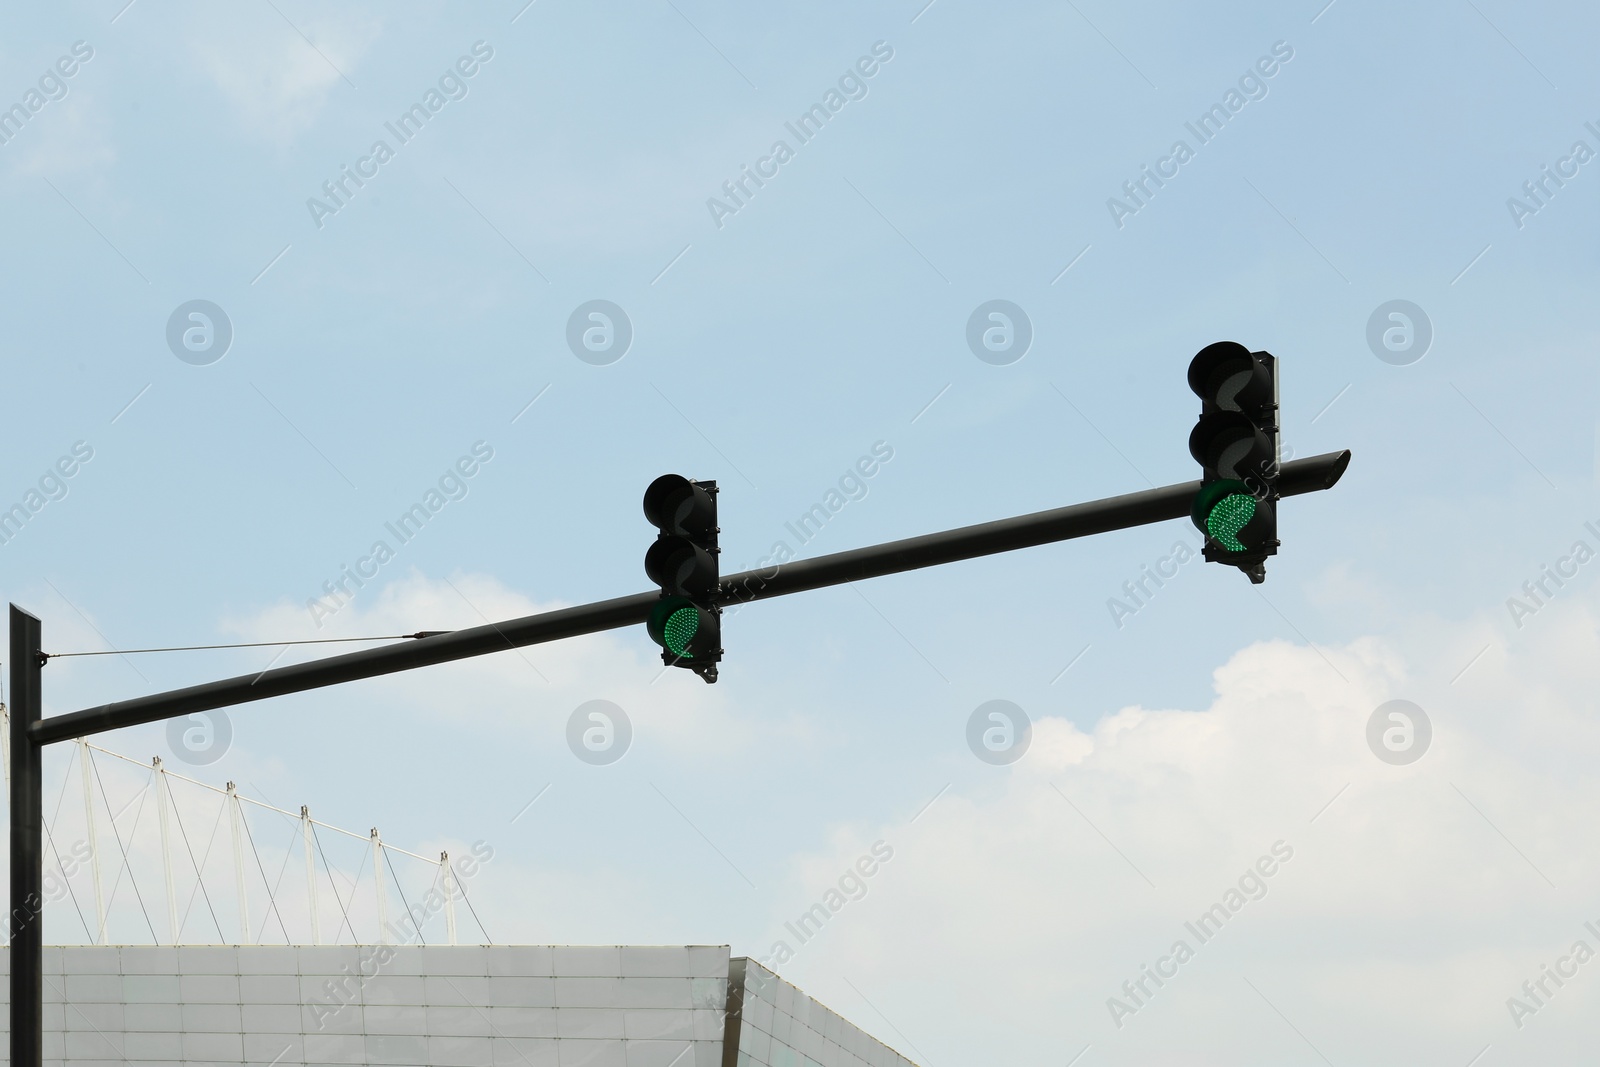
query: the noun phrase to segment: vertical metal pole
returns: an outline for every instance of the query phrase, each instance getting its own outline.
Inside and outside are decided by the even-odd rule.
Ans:
[[[440,864],[442,869],[443,888],[445,901],[448,944],[454,947],[457,943],[457,933],[454,897],[455,888],[452,879],[452,871],[449,863],[448,852],[441,852]]]
[[[378,829],[374,827],[370,833],[372,848],[372,856],[375,874],[376,899],[378,932],[375,944],[386,944],[386,905],[384,879],[382,873],[382,844]]]
[[[43,1001],[42,913],[43,909],[42,786],[41,746],[31,736],[28,729],[41,718],[41,625],[39,619],[14,605],[10,605],[10,657],[12,706],[9,726],[12,769],[9,793],[10,908],[7,924],[10,935],[10,1058],[15,1067],[42,1067]]]
[[[179,941],[179,928],[169,828],[168,808],[170,796],[168,781],[160,757],[152,757],[152,764],[156,779],[160,830],[171,944],[177,945]]]
[[[303,805],[301,811],[307,884],[312,937],[312,945],[320,945],[320,922],[313,848],[313,829],[308,807]]]
[[[230,805],[230,817],[232,836],[239,918],[240,939],[238,944],[245,945],[250,944],[249,912],[247,890],[244,869],[242,835],[240,821],[242,813],[234,782],[229,781],[226,788],[227,796],[225,802]]]
[[[96,945],[107,945],[106,918],[101,868],[97,837],[97,822],[92,798],[93,790],[91,758],[87,740],[80,739],[80,770],[83,783],[87,839],[91,856],[91,869],[94,886],[97,921]]]

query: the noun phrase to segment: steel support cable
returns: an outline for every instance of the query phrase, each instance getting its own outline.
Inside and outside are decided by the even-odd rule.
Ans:
[[[70,896],[84,926],[86,936],[92,944],[94,936],[87,926],[86,918],[78,901],[70,879],[66,877],[65,869],[59,850],[54,841],[52,829],[52,822],[58,822],[71,775],[72,764],[69,760],[63,779],[62,789],[58,799],[58,804],[51,822],[44,823],[44,830],[52,851],[56,857],[57,865],[62,874]]]
[[[269,905],[273,914],[277,916],[280,925],[280,929],[284,936],[287,944],[292,944],[281,916],[278,910],[272,886],[267,880],[261,860],[248,825],[248,820],[244,818],[241,811],[241,822],[264,885],[269,897]]]
[[[282,879],[286,871],[288,863],[294,852],[294,841],[299,831],[299,827],[291,827],[291,840],[285,849],[285,857],[275,885],[269,889],[269,898],[275,897],[277,889],[281,888]],[[265,916],[255,939],[259,942],[264,931],[266,923]]]
[[[240,802],[273,811],[298,826],[300,821],[300,815],[238,792],[234,794]],[[163,772],[170,779],[179,780],[224,797],[229,795],[226,790],[172,771],[163,766]],[[311,819],[314,824],[367,844],[370,839],[368,835],[353,832],[320,820]],[[149,770],[149,765],[116,752],[86,742],[90,748],[103,754],[131,764],[145,770]],[[416,859],[431,866],[437,864],[437,860],[385,842],[383,847],[386,852],[391,851]]]
[[[391,860],[388,855],[388,850],[386,846],[383,850],[385,863],[388,867],[408,916],[412,918],[413,924],[416,928],[418,939],[424,946],[427,944],[425,938],[406,897],[398,876],[395,872]],[[380,930],[380,940],[382,935]]]
[[[355,906],[356,894],[370,857],[370,849],[366,849],[357,868],[357,874],[350,887],[351,899],[351,907]],[[359,944],[360,940],[351,926],[351,931],[354,944]],[[374,863],[375,881],[379,874]],[[387,845],[383,849],[387,851]]]
[[[228,811],[228,796],[225,792],[220,794],[217,813],[205,849],[200,858],[199,864],[196,869],[197,889],[204,891],[204,870],[208,868],[210,854],[214,849],[220,830],[221,821]],[[217,923],[219,943],[228,944],[227,935],[220,930],[220,923]],[[196,889],[192,889],[188,905],[191,909]],[[188,908],[183,921],[186,925]],[[209,896],[207,892],[207,901],[209,906]],[[217,918],[213,912],[214,921]]]
[[[293,854],[294,840],[299,828],[298,822],[292,819],[287,812],[271,804],[251,801],[275,813],[291,826],[291,839],[285,850],[284,860],[275,883],[267,886],[269,900],[273,905],[272,911],[279,919],[281,930],[283,926],[281,913],[276,906],[276,896],[286,872],[288,863]],[[261,940],[270,915],[265,915],[254,938],[258,944]],[[236,793],[238,799],[248,801],[252,799]],[[241,817],[245,823],[248,834],[248,822],[243,817],[243,810],[241,807]],[[284,929],[287,944],[293,943]],[[258,854],[257,859],[259,867],[260,861]]]
[[[359,938],[356,934],[350,921],[349,914],[340,896],[337,884],[333,877],[333,869],[325,853],[314,822],[312,828],[313,839],[319,853],[322,857],[324,869],[327,874],[336,899],[342,914],[344,927],[350,930],[353,943],[359,944]],[[352,886],[352,903],[354,894],[354,886]],[[338,936],[336,927],[335,938],[335,944]]]
[[[61,862],[61,857],[53,838],[49,824],[45,823],[44,828],[51,850],[56,856],[57,866],[62,872],[64,881],[84,928],[85,934],[91,944],[96,939],[88,927],[86,918],[73,890],[70,879],[65,878],[65,869]]]
[[[70,783],[70,779],[74,763],[69,759],[65,770],[61,792],[58,797],[58,802],[56,810],[52,817],[51,823],[47,825],[47,829],[58,824],[64,802],[65,794]]]
[[[152,776],[141,791],[133,825],[130,829],[129,840],[131,844],[136,838],[137,827],[142,816],[142,811],[150,792],[150,787],[154,782],[154,767],[146,768]],[[131,866],[131,862],[125,858],[123,867],[119,869],[110,894],[107,898],[106,906],[108,913],[114,903],[115,895],[119,889],[123,872],[127,873],[131,883],[135,882]],[[102,782],[102,794],[108,813],[110,813],[109,797],[105,792]],[[110,817],[114,830],[119,813]],[[98,780],[99,771],[97,766],[94,771]],[[122,811],[126,811],[128,805],[124,805]],[[135,889],[137,895],[137,885]]]
[[[272,804],[238,793],[234,793],[238,800],[273,812],[278,815],[294,828],[294,832],[298,834],[301,820],[289,812]],[[326,822],[314,819],[310,819],[314,835],[317,827],[325,828],[347,837],[365,842],[368,838]],[[163,773],[225,797],[229,795],[226,791],[206,783],[163,769]],[[383,850],[387,862],[392,863],[388,853],[397,852],[408,857],[433,865],[435,862],[426,857],[402,848],[385,843]],[[109,750],[90,745],[95,750],[141,767],[145,764]],[[331,873],[333,869],[324,852],[323,857],[325,865],[330,872],[330,881],[337,895],[337,885],[331,882]],[[346,915],[346,925],[351,929],[352,937],[357,937],[352,924]],[[285,866],[280,870],[279,883],[281,887],[281,879],[286,871],[287,852]],[[359,876],[352,885],[352,889],[359,884]],[[317,837],[317,847],[321,850],[320,837]],[[275,891],[269,886],[269,895]],[[399,880],[396,874],[396,883],[398,888]],[[365,864],[365,855],[363,855],[363,867]],[[261,928],[264,931],[265,920]],[[401,891],[402,899],[405,894]]]
[[[104,787],[92,750],[89,754],[90,766],[94,773],[95,779],[100,786],[103,801],[111,821],[111,827],[115,839],[119,846],[125,870],[129,865],[129,861],[126,848],[123,843],[109,804],[109,799]],[[151,934],[153,943],[159,941],[136,883],[130,871],[130,881]],[[120,872],[118,882],[120,885]]]
[[[196,875],[196,884],[186,905],[183,916],[175,933],[175,940],[186,925],[196,890],[198,890],[205,900],[218,934],[219,943],[225,943],[225,938],[221,930],[219,921],[204,885],[204,880],[200,865],[196,863],[190,842],[182,822],[178,804],[174,801],[172,806],[175,819],[179,826],[181,835]],[[219,825],[223,808],[219,808],[217,823]],[[213,827],[213,840],[215,835],[216,825]]]
[[[125,856],[123,866],[118,869],[111,891],[106,900],[106,906],[108,914],[114,904],[115,896],[119,890],[122,877],[126,873],[143,908],[142,896],[138,890],[134,873],[131,867],[131,858]],[[129,836],[130,846],[136,839],[137,827],[145,801],[148,797],[149,783],[141,792],[139,804]],[[110,808],[108,797],[106,797],[106,806],[109,813]],[[113,829],[115,830],[115,817],[113,817]],[[146,913],[147,925],[150,919]]]
[[[485,943],[492,945],[492,939],[488,934],[469,899],[464,883],[458,878],[452,878],[452,882],[461,890],[462,897],[485,939]]]
[[[220,919],[215,913],[214,906],[204,885],[204,870],[209,862],[209,855],[215,845],[216,835],[220,828],[221,815],[226,811],[226,800],[230,795],[235,797],[241,802],[269,810],[281,817],[293,830],[295,834],[300,833],[301,819],[290,812],[269,803],[238,793],[232,794],[211,784],[176,773],[165,767],[160,767],[159,772],[169,780],[175,779],[198,787],[209,792],[215,793],[222,801],[205,854],[197,860],[193,852],[192,840],[188,838],[186,826],[182,823],[181,816],[177,811],[176,800],[173,805],[175,817],[179,820],[180,833],[184,839],[186,850],[197,879],[196,885],[192,890],[179,926],[180,930],[186,926],[188,917],[192,912],[193,901],[197,892],[203,892],[214,924],[218,931],[219,938],[226,941],[226,936],[220,930]],[[151,776],[141,797],[140,807],[135,817],[135,837],[137,824],[142,821],[142,811],[148,798],[149,785],[153,783],[157,768],[140,760],[136,760],[115,751],[85,742],[86,747],[91,750],[91,759],[93,753],[98,753],[138,767]],[[437,861],[409,850],[385,843],[383,851],[391,875],[403,902],[409,911],[410,906],[397,872],[393,866],[391,853],[398,852],[404,856],[423,862],[434,868],[438,866]],[[53,821],[58,824],[62,813],[66,791],[70,788],[73,765],[69,763],[66,767]],[[314,833],[318,827],[325,828],[343,836],[366,842],[368,837],[316,819],[310,819]],[[280,870],[276,884],[268,884],[267,889],[274,904],[287,870],[287,861],[292,857],[286,849],[286,859]],[[81,903],[77,900],[75,891],[69,880],[68,887],[80,916],[80,922],[85,925],[86,932],[92,941],[93,933],[87,929],[86,920]],[[353,920],[346,909],[342,925],[350,929],[353,938],[357,936],[353,928]],[[473,907],[463,888],[463,896],[479,925],[482,932],[487,933]],[[338,897],[339,891],[337,883],[332,881],[334,869],[329,865],[330,884]],[[264,916],[262,924],[258,928],[258,936],[264,932],[265,927],[271,920],[272,916]],[[316,843],[323,856],[324,863],[328,864],[325,852],[321,847],[320,837],[318,833]],[[281,928],[287,925],[281,917],[281,907],[276,907],[276,916],[279,920]],[[109,811],[109,798],[104,789],[102,778],[101,790]],[[122,871],[118,871],[119,883],[113,887],[112,899],[119,888]],[[351,885],[352,890],[359,887],[360,873]],[[257,861],[262,870],[264,880],[264,866],[257,849]],[[60,862],[59,848],[55,847],[53,837],[51,843]],[[95,775],[99,777],[98,760],[95,760]],[[364,868],[367,856],[364,851],[361,864]],[[132,875],[131,864],[127,864],[128,873]],[[51,827],[45,826],[47,833]],[[351,906],[355,902],[352,896]],[[293,841],[289,843],[292,849]]]

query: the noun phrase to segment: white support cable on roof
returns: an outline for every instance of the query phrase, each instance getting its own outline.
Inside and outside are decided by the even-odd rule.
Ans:
[[[382,871],[383,845],[378,828],[374,827],[370,833],[375,880],[375,893],[378,930],[377,943],[381,944],[386,943],[387,931],[386,903]]]
[[[194,885],[180,921],[180,930],[185,927],[197,892],[202,896],[211,915],[220,943],[226,939],[205,885],[203,869],[209,858],[212,843],[226,804],[225,800],[217,814],[206,849],[200,860],[196,859],[179,811],[176,805],[173,806],[173,816],[179,827],[195,876]]]
[[[426,941],[420,928],[417,924],[416,914],[406,897],[403,886],[393,867],[392,862],[385,856],[385,864],[390,875],[394,880],[396,888],[400,895],[402,904],[405,909],[405,913],[412,925],[418,941],[425,945]]]
[[[97,821],[92,800],[93,784],[90,772],[90,745],[80,739],[80,775],[82,779],[86,824],[97,919],[95,945],[107,944],[106,913],[101,866],[96,827]]]
[[[312,942],[313,946],[321,944],[320,923],[313,848],[313,836],[312,825],[308,806],[301,806],[301,827],[304,845],[304,856],[307,879],[308,905],[311,920]]]
[[[174,872],[172,860],[168,813],[169,789],[160,757],[152,757],[152,766],[156,774],[159,821],[171,945],[179,944],[179,930]]]
[[[252,798],[236,792],[231,794],[208,783],[189,778],[179,773],[168,770],[164,772],[172,777],[218,794],[236,796],[239,801],[281,814],[293,820],[300,819],[299,815],[263,801]],[[325,822],[311,820],[316,825],[356,840],[370,843],[370,834],[364,835]],[[432,857],[421,855],[385,842],[383,846],[385,852],[395,852],[416,859],[433,866],[438,863]],[[142,762],[112,751],[84,742],[89,748],[148,770],[148,766]]]
[[[436,887],[441,879],[446,897],[445,922],[449,944],[457,943],[455,896],[458,889],[466,895],[448,864],[448,853],[441,853],[438,860],[385,842],[375,827],[366,836],[310,817],[309,806],[302,806],[298,815],[268,802],[243,795],[234,781],[223,788],[169,770],[158,756],[143,762],[80,739],[75,739],[80,748],[80,776],[83,782],[89,865],[96,889],[96,929],[86,930],[92,943],[109,944],[108,923],[112,902],[105,897],[103,865],[99,851],[98,821],[92,795],[97,787],[105,796],[108,783],[101,780],[93,753],[99,753],[139,768],[150,776],[143,792],[132,799],[148,798],[150,785],[155,786],[160,834],[160,853],[165,880],[167,932],[171,944],[180,944],[190,910],[195,902],[193,893],[179,916],[178,890],[169,821],[176,817],[182,833],[183,824],[171,782],[172,777],[215,795],[222,801],[204,855],[197,859],[185,833],[184,842],[195,877],[194,889],[205,894],[205,870],[224,811],[229,816],[239,925],[238,944],[256,944],[260,938],[252,931],[245,846],[249,846],[269,898],[269,915],[263,915],[263,928],[274,920],[282,927],[277,898],[284,871],[278,872],[278,887],[272,886],[255,845],[244,807],[246,803],[285,817],[301,836],[306,873],[311,944],[322,944],[322,938],[316,868],[318,855],[332,882],[336,898],[342,897],[335,876],[347,883],[354,894],[359,882],[359,874],[353,884],[343,870],[335,871],[317,838],[318,827],[351,839],[365,841],[371,848],[368,858],[373,862],[378,928],[375,943],[394,942],[393,931],[388,929],[386,874],[393,877],[403,903],[406,896],[403,883],[389,858],[392,852],[427,864],[434,870]],[[117,876],[133,876],[128,854],[139,820],[136,814],[128,845],[123,845],[118,834],[123,863]],[[359,943],[346,902],[340,899],[340,908],[351,937]],[[9,724],[9,713],[0,701],[0,727]],[[286,868],[294,850],[292,836],[283,861]],[[163,940],[150,925],[151,936],[158,945]],[[114,832],[120,815],[112,814]],[[63,780],[63,793],[70,784],[69,778]],[[136,883],[133,892],[144,900]],[[4,755],[9,772],[9,749]],[[113,807],[106,795],[106,811]],[[145,910],[146,924],[152,918]],[[333,943],[340,941],[336,932]]]
[[[333,869],[331,864],[327,862],[327,857],[315,832],[316,822],[311,822],[313,836],[318,852],[322,855],[324,869],[329,877],[330,885],[333,889],[336,901],[340,908],[343,920],[342,925],[346,928],[350,929],[353,941],[356,935],[349,918],[348,909],[339,893],[338,886],[333,877]],[[334,937],[336,943],[338,936],[337,927]],[[352,887],[352,904],[354,897],[354,887]]]
[[[265,869],[248,824],[248,820],[244,819],[241,810],[241,825],[244,832],[246,842],[250,847],[252,857],[255,861],[258,873],[261,877],[268,896],[268,908],[263,920],[261,929],[255,936],[253,943],[259,943],[266,927],[268,918],[276,918],[286,945],[294,943],[289,935],[277,905],[277,890],[281,885],[283,871],[287,868],[289,856],[292,855],[292,847],[286,848],[284,860],[277,883],[268,882]]]
[[[233,851],[240,937],[239,945],[247,945],[251,943],[247,886],[244,875],[243,844],[239,823],[242,818],[242,807],[239,803],[235,783],[228,781],[226,793],[230,801],[229,814]]]
[[[118,869],[107,904],[108,909],[114,903],[123,875],[127,873],[130,885],[144,917],[153,943],[159,940],[133,874],[127,846],[123,842],[116,821],[132,802],[126,803],[120,811],[112,812],[109,796],[91,752],[89,762],[102,795],[102,799],[108,814],[110,829],[118,845],[122,865]],[[138,795],[139,807],[135,813],[133,824],[130,828],[130,842],[136,833],[145,800],[148,796],[151,784],[148,780]],[[154,774],[152,769],[151,774],[153,780]]]
[[[449,863],[448,851],[440,853],[439,863],[443,887],[445,902],[447,933],[447,943],[454,947],[457,943],[457,931],[455,907],[455,892],[453,882],[453,873]]]

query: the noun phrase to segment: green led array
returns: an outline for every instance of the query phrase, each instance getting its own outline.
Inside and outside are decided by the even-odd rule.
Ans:
[[[1221,498],[1211,509],[1206,520],[1206,528],[1211,537],[1229,551],[1244,552],[1247,548],[1236,536],[1254,517],[1256,510],[1256,500],[1252,494],[1234,493]]]
[[[699,610],[693,606],[685,606],[674,611],[669,615],[663,627],[663,639],[668,650],[677,656],[684,657],[689,655],[688,646],[699,629]]]

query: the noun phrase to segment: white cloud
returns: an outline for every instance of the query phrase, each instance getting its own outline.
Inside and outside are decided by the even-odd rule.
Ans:
[[[908,1052],[913,1041],[934,1063],[974,1058],[1064,1061],[1088,1044],[1107,1062],[1252,1065],[1316,1059],[1306,1039],[1333,1063],[1467,1062],[1488,1043],[1535,1063],[1581,1055],[1584,1018],[1600,999],[1600,962],[1585,967],[1517,1030],[1505,1004],[1580,937],[1600,949],[1584,920],[1600,921],[1595,867],[1600,729],[1590,709],[1600,673],[1600,597],[1575,589],[1510,638],[1485,617],[1429,626],[1413,637],[1316,649],[1281,641],[1250,645],[1215,671],[1216,697],[1205,710],[1124,707],[1084,730],[1061,718],[1039,718],[1027,757],[1008,769],[976,766],[914,822],[865,817],[830,828],[828,847],[788,854],[782,878],[761,880],[762,919],[735,951],[765,956],[780,937],[796,951],[781,972]],[[598,634],[535,660],[548,686],[515,654],[414,674],[390,699],[513,729],[531,691],[563,711],[596,693],[595,678],[623,706],[644,705],[669,745],[725,744],[720,759],[737,761],[786,735],[739,722],[715,697],[680,701],[651,691],[649,647]],[[646,876],[623,841],[614,857],[578,868],[506,854],[474,892],[475,905],[498,940],[652,940],[649,930],[702,930],[718,941],[724,913],[663,914],[664,878]],[[458,627],[550,609],[482,575],[433,579],[414,573],[364,591],[327,626],[334,635]],[[1434,723],[1432,748],[1412,766],[1382,764],[1366,747],[1365,726],[1375,706],[1396,696],[1418,701]],[[852,900],[803,946],[783,926],[815,904],[880,839],[895,851]],[[1187,926],[1226,896],[1279,842],[1280,858],[1261,898],[1246,901],[1205,944]],[[1106,1005],[1182,939],[1195,956],[1117,1028]],[[240,638],[281,639],[311,628],[303,607],[286,603],[228,624]],[[1486,640],[1491,646],[1454,686],[1450,680]]]
[[[237,112],[240,128],[281,148],[288,145],[315,120],[332,92],[348,77],[353,79],[364,54],[382,30],[379,18],[291,12],[292,25],[268,8],[259,19],[247,21],[218,8],[193,28],[188,41],[195,62]]]
[[[15,153],[14,173],[25,175],[59,178],[87,172],[103,172],[118,159],[106,115],[94,95],[79,88],[62,100],[50,104],[25,127],[7,148],[8,153]]]
[[[1066,1060],[1090,1043],[1107,1062],[1261,1065],[1315,1056],[1276,1012],[1289,1017],[1332,1062],[1401,1063],[1433,1058],[1468,1060],[1490,1041],[1546,1063],[1583,1053],[1581,1015],[1600,1001],[1600,963],[1589,965],[1518,1031],[1505,1002],[1580,937],[1600,951],[1582,921],[1599,920],[1593,819],[1600,795],[1592,770],[1600,750],[1590,697],[1600,674],[1600,644],[1593,598],[1550,608],[1546,640],[1497,648],[1474,666],[1469,683],[1450,687],[1463,648],[1485,627],[1479,618],[1427,636],[1438,658],[1411,665],[1391,646],[1371,639],[1321,651],[1277,641],[1245,648],[1215,673],[1217,698],[1205,711],[1125,708],[1084,732],[1063,720],[1039,720],[1027,757],[993,781],[955,788],[913,824],[862,826],[825,852],[796,861],[801,877],[773,911],[774,933],[877,837],[897,849],[863,901],[849,905],[781,971],[848,1014],[873,1020],[855,989],[899,991],[881,1010],[936,1059]],[[1432,749],[1413,766],[1387,766],[1365,747],[1365,723],[1377,704],[1402,695],[1425,706],[1435,729]],[[1281,840],[1294,854],[1207,944],[1186,929]],[[1197,953],[1119,1029],[1106,1003],[1181,938]],[[984,1050],[958,1044],[973,1028],[950,1020],[986,1013],[997,1043]],[[1550,766],[1555,745],[1566,752],[1566,770]]]
[[[683,687],[657,680],[663,668],[639,626],[632,640],[606,632],[406,673],[379,682],[384,700],[431,714],[445,714],[486,729],[520,732],[530,729],[530,706],[565,718],[582,702],[600,698],[619,704],[632,719],[636,740],[733,757],[751,743],[756,724],[732,715],[716,689],[705,689],[697,682],[690,697]],[[434,579],[414,570],[378,585],[369,584],[317,630],[305,605],[284,602],[250,615],[225,621],[222,629],[242,640],[275,640],[415,633],[421,630],[457,630],[567,607],[556,602],[540,603],[487,576],[461,573]],[[327,654],[337,646],[302,646],[278,661],[284,664]]]

